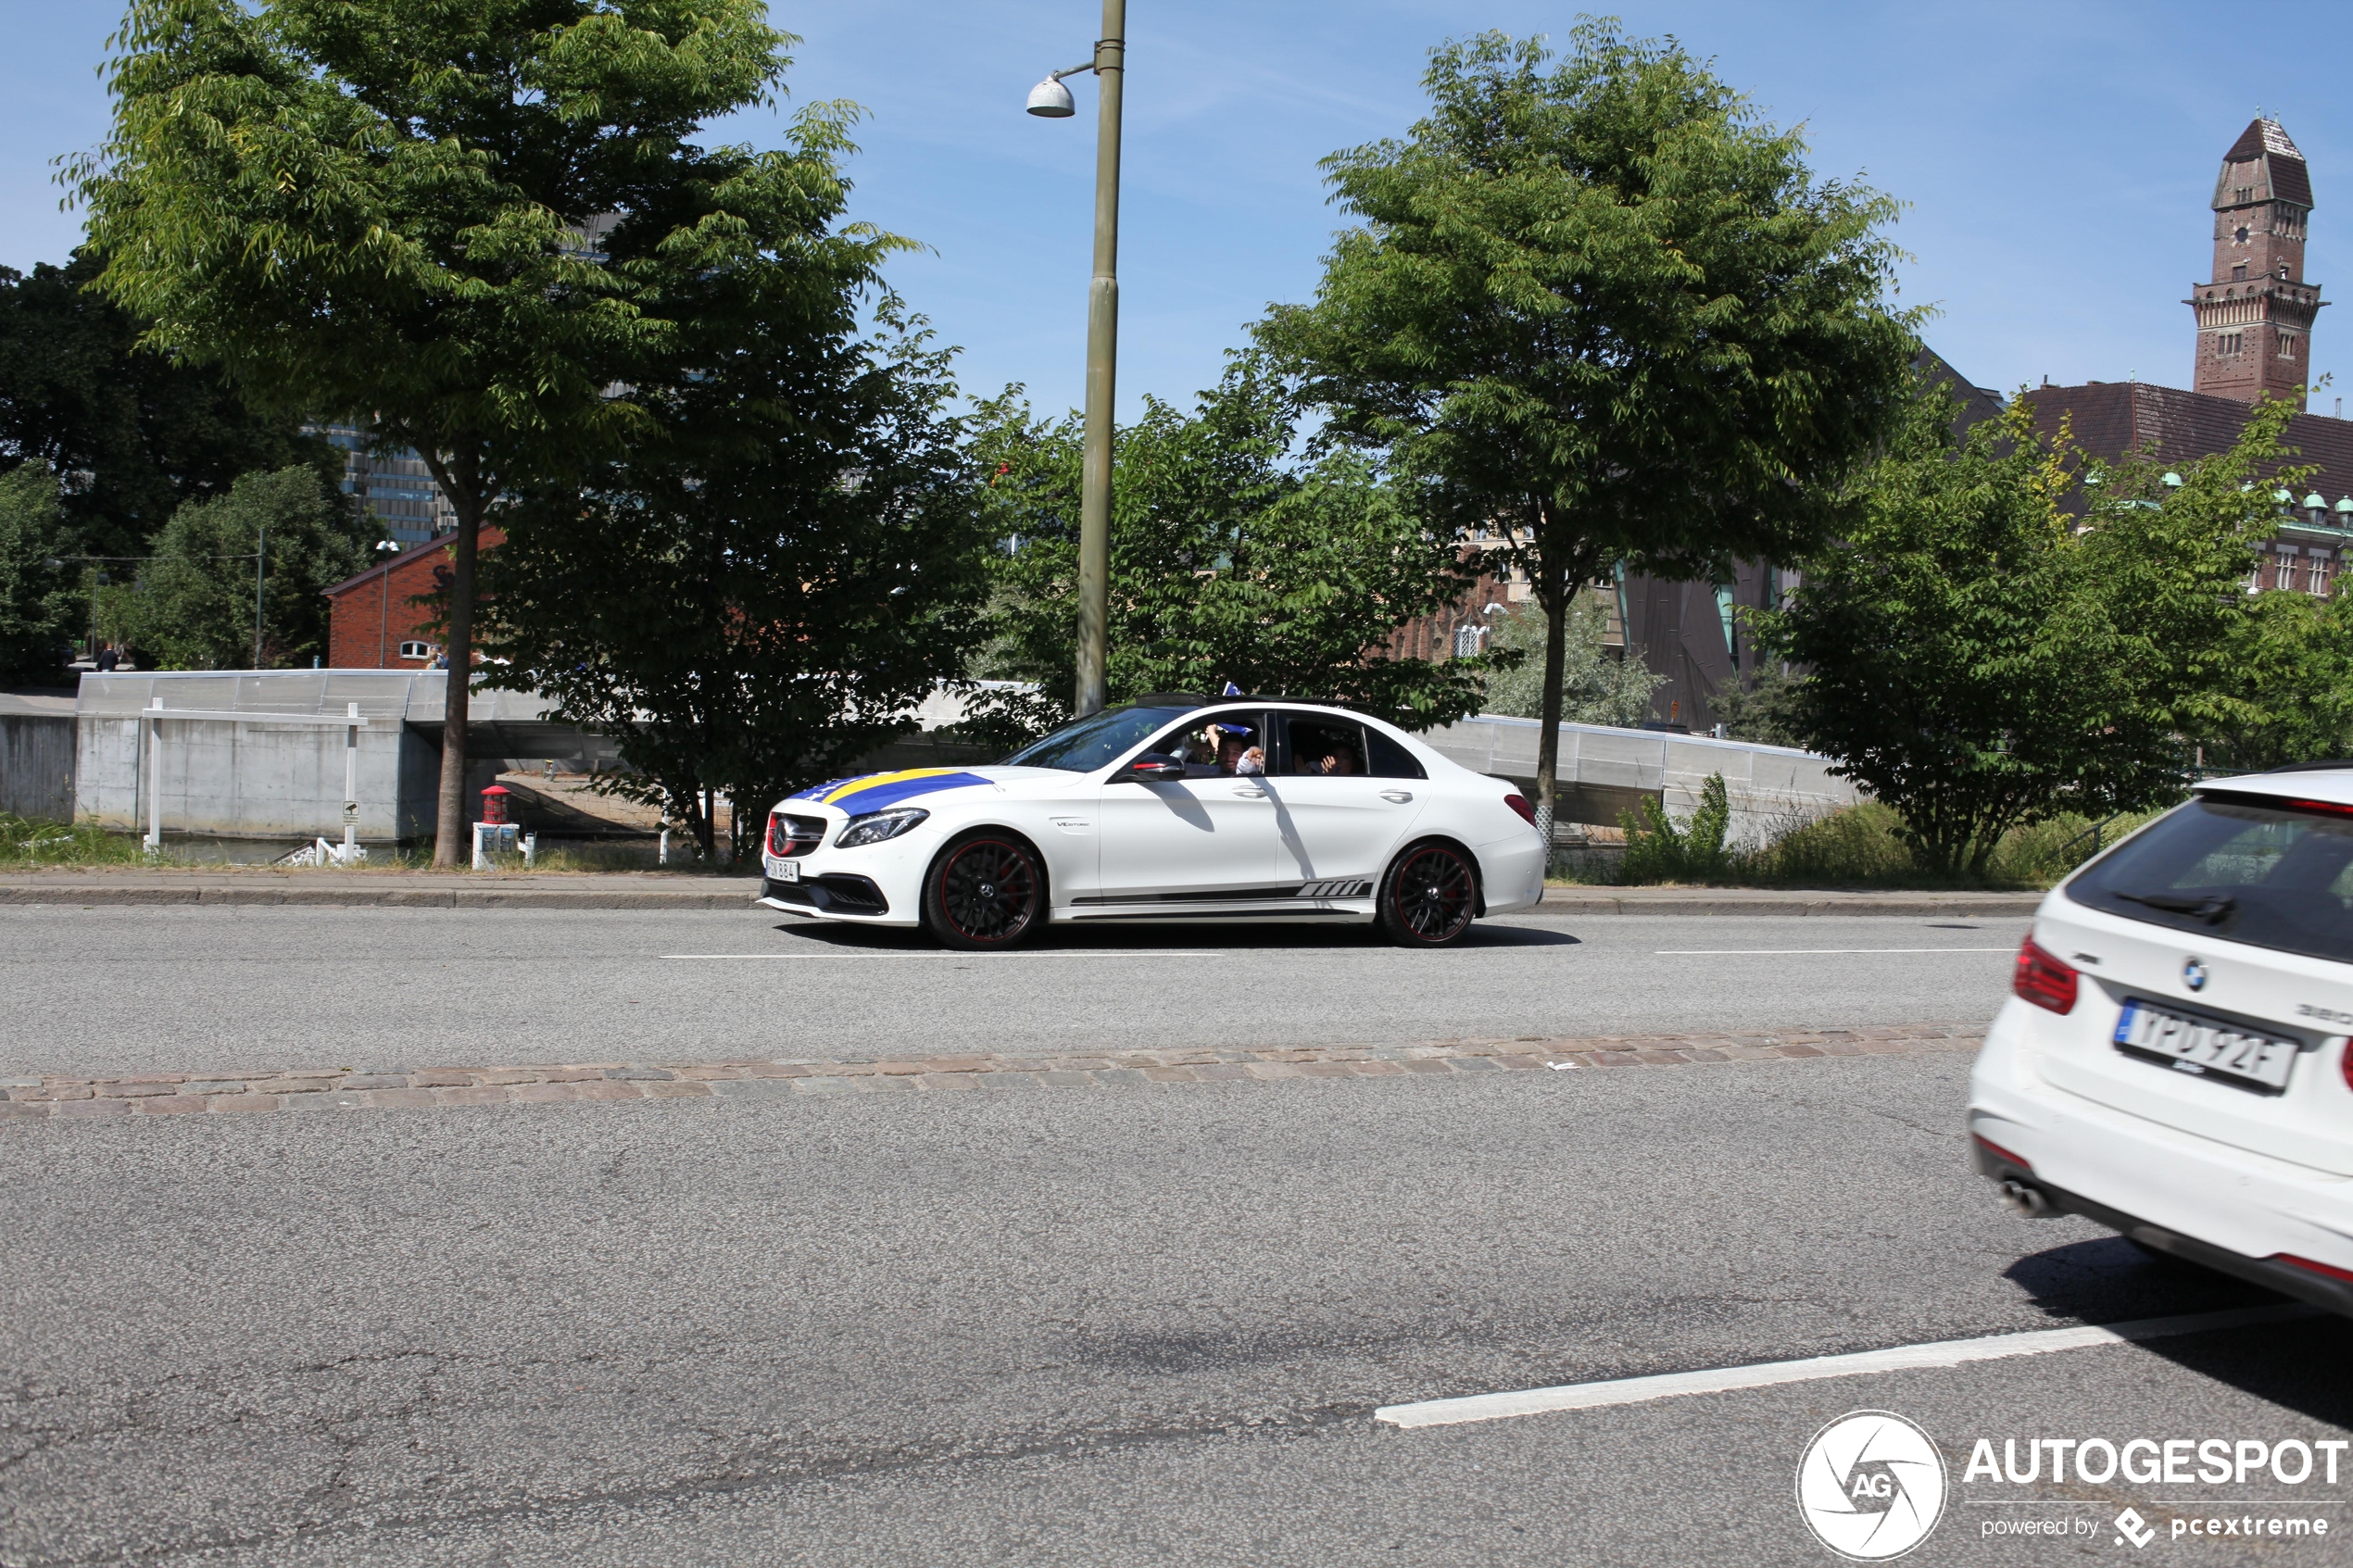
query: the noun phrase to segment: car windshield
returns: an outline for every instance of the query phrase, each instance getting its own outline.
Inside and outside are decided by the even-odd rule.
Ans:
[[[1004,765],[1038,767],[1087,773],[1110,763],[1172,721],[1191,710],[1186,707],[1138,706],[1110,709],[1059,728],[1004,759]]]
[[[2209,792],[2148,827],[2066,884],[2066,897],[2088,907],[2138,921],[2281,951],[2340,961],[2353,961],[2353,808],[2330,803],[2292,801],[2263,796]]]

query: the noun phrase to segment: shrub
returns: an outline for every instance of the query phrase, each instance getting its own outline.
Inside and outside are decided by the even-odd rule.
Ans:
[[[1629,883],[1706,880],[1721,877],[1732,868],[1725,841],[1730,819],[1727,786],[1720,772],[1710,776],[1702,787],[1700,804],[1680,827],[1667,817],[1658,801],[1645,797],[1639,811],[1621,813],[1621,825],[1627,836],[1627,849],[1619,874]]]

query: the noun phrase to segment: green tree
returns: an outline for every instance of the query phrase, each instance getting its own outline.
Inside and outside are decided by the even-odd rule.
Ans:
[[[2259,405],[2233,449],[2186,467],[2170,484],[2150,461],[2085,465],[2066,436],[2038,438],[2027,402],[1955,438],[1953,398],[1928,389],[1862,486],[1843,539],[1803,562],[1803,579],[1788,607],[1755,618],[1771,651],[1808,669],[1790,696],[1791,721],[1808,744],[1903,815],[1903,835],[1928,870],[1981,876],[2007,831],[2070,810],[2095,816],[2159,805],[2179,794],[2191,738],[2254,713],[2233,685],[2256,543],[2271,532],[2271,500],[2253,477],[2276,458],[2290,403]],[[2081,515],[2061,509],[2080,480]]]
[[[709,300],[714,278],[774,261],[800,270],[826,301],[901,241],[836,222],[847,194],[837,165],[850,108],[823,104],[801,111],[783,151],[699,145],[689,139],[707,119],[774,98],[787,60],[759,0],[134,0],[110,72],[115,112],[108,141],[73,171],[110,298],[152,323],[148,343],[219,368],[256,402],[367,423],[388,448],[414,447],[456,510],[447,639],[454,692],[471,678],[478,528],[494,505],[580,478],[656,426],[631,389],[672,380],[683,312]],[[465,703],[451,701],[445,727],[435,863],[456,864],[464,853]]]
[[[71,574],[57,556],[67,529],[58,483],[44,463],[31,462],[0,475],[0,673],[18,676],[50,675],[61,665],[87,601],[74,592]]]
[[[627,770],[603,781],[608,789],[657,806],[691,827],[706,856],[715,851],[716,804],[731,803],[735,855],[753,852],[770,803],[913,727],[911,709],[941,681],[959,678],[980,638],[986,553],[947,355],[886,301],[880,332],[861,342],[849,295],[837,295],[813,323],[805,277],[775,266],[767,298],[699,314],[696,330],[713,334],[705,371],[639,392],[662,435],[570,493],[544,495],[510,513],[509,542],[486,559],[488,646],[510,660],[496,684],[549,694],[562,715],[613,738]],[[837,332],[831,345],[812,342],[818,324]]]
[[[256,412],[215,371],[139,345],[141,324],[86,285],[101,270],[97,258],[84,251],[64,268],[37,264],[29,275],[0,268],[0,470],[36,460],[71,480],[61,499],[66,531],[61,547],[79,554],[137,556],[182,502],[221,495],[244,472],[309,461],[331,479],[340,474],[340,459],[321,438],[304,434],[294,418]]]
[[[1729,682],[1711,695],[1711,702],[1729,738],[1767,746],[1801,747],[1806,744],[1794,723],[1795,693],[1805,678],[1776,659],[1760,665],[1749,684]]]
[[[1628,41],[1612,22],[1586,21],[1556,69],[1542,44],[1491,33],[1436,49],[1425,81],[1432,110],[1407,136],[1337,153],[1324,164],[1338,204],[1363,221],[1338,238],[1315,304],[1270,312],[1259,337],[1307,377],[1305,396],[1328,413],[1331,436],[1388,453],[1422,514],[1442,527],[1498,526],[1529,572],[1553,632],[1545,649],[1538,796],[1543,820],[1552,812],[1568,606],[1579,589],[1620,561],[1664,575],[1717,577],[1736,558],[1790,559],[1827,533],[1831,497],[1894,419],[1913,347],[1910,319],[1885,305],[1897,253],[1879,232],[1896,205],[1869,189],[1813,178],[1799,134],[1763,123],[1748,102],[1675,43]]]
[[[128,606],[128,640],[157,668],[208,670],[300,666],[325,651],[329,614],[321,590],[362,570],[368,562],[367,533],[351,508],[324,489],[314,468],[301,466],[240,477],[223,497],[184,504],[153,541],[153,559],[144,563]],[[256,600],[260,590],[260,660],[256,660]]]
[[[1242,354],[1189,414],[1148,397],[1142,419],[1116,433],[1109,604],[1109,686],[1116,701],[1151,692],[1239,690],[1364,702],[1415,730],[1475,712],[1488,659],[1437,661],[1397,656],[1389,644],[1398,627],[1456,602],[1476,582],[1456,549],[1408,512],[1376,465],[1353,452],[1297,462],[1299,407],[1262,356]],[[996,638],[982,673],[1038,683],[1038,693],[997,699],[1032,731],[1068,716],[1065,694],[1075,689],[1075,602],[1082,449],[1079,420],[1038,420],[1015,388],[980,408],[973,450],[987,478],[987,515],[1002,549],[997,562]]]
[[[2334,598],[2319,599],[2299,592],[2267,592],[2249,596],[2224,664],[2224,701],[2192,737],[2204,747],[2207,766],[2235,771],[2262,771],[2291,762],[2353,756],[2353,592],[2340,591]]]
[[[1666,678],[1651,671],[1636,649],[1627,648],[1623,658],[1611,658],[1604,645],[1608,618],[1605,605],[1588,595],[1571,599],[1563,646],[1559,721],[1634,727],[1647,720],[1652,694]],[[1531,598],[1499,618],[1490,637],[1492,647],[1520,655],[1520,662],[1488,677],[1483,712],[1535,719],[1542,714],[1544,661],[1550,629],[1544,611]]]

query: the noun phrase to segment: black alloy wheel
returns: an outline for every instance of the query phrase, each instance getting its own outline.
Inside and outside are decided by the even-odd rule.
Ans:
[[[1458,940],[1470,926],[1477,908],[1477,872],[1462,851],[1442,843],[1427,843],[1410,847],[1392,865],[1383,882],[1377,906],[1380,925],[1392,942],[1404,947],[1425,947],[1445,946]]]
[[[968,949],[1005,949],[1023,944],[1044,923],[1044,876],[1034,851],[1011,836],[982,834],[951,845],[935,862],[925,881],[924,903],[925,922],[937,939],[948,946]]]

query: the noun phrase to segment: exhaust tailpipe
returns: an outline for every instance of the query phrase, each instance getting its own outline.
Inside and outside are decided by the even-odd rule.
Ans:
[[[2020,1216],[2032,1219],[2054,1218],[2058,1212],[2045,1194],[2036,1187],[2013,1178],[1999,1183],[1998,1192],[2003,1202]]]

